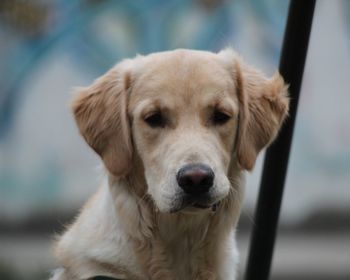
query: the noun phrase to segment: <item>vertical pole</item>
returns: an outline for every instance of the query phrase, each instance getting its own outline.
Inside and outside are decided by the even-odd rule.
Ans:
[[[289,117],[282,128],[277,139],[268,149],[266,153],[255,217],[255,224],[253,228],[251,243],[245,278],[247,280],[265,280],[269,279],[270,269],[271,265],[281,203],[293,133],[304,67],[308,46],[315,4],[316,0],[292,0],[290,3],[279,67],[279,71],[289,85],[290,101],[290,113]]]

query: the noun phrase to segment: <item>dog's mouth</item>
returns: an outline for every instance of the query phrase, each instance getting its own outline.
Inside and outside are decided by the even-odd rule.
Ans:
[[[208,205],[197,203],[192,204],[194,205],[190,205],[196,208],[202,209],[206,209],[211,207],[212,206]]]
[[[211,208],[211,209],[214,213],[217,209],[220,203],[220,201],[218,202],[214,203],[216,204],[209,205],[205,205],[198,203],[193,204],[192,206],[195,208],[203,209],[207,209]]]
[[[184,210],[184,211],[191,210],[189,211],[194,210],[194,211],[199,210],[205,210],[210,209],[214,212],[216,211],[220,203],[220,201],[213,203],[213,201],[206,198],[194,198],[188,197],[185,199],[183,199],[182,203],[177,207],[171,210],[173,211],[170,212],[175,213]]]

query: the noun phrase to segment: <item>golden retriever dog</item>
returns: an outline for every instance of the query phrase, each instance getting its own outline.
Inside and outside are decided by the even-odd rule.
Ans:
[[[243,193],[243,172],[252,169],[259,152],[274,139],[288,111],[287,87],[278,73],[269,78],[245,63],[231,48],[217,53],[181,49],[140,56],[122,61],[88,87],[79,89],[71,106],[80,132],[91,148],[102,158],[106,171],[106,178],[94,196],[88,201],[75,221],[59,239],[55,248],[55,253],[61,266],[51,278],[56,280],[93,279],[97,276],[107,276],[115,279],[190,280],[207,280],[211,279],[236,280],[238,256],[235,240],[235,228],[239,217]]]

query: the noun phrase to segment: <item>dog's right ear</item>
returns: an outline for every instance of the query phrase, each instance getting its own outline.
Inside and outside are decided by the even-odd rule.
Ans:
[[[78,89],[78,92],[72,103],[72,110],[74,114],[76,122],[81,134],[94,151],[101,157],[108,171],[112,174],[119,177],[127,175],[131,167],[132,153],[132,149],[129,120],[127,114],[127,97],[131,82],[131,75],[129,71],[129,65],[128,61],[124,61],[113,68],[99,78],[89,87]]]

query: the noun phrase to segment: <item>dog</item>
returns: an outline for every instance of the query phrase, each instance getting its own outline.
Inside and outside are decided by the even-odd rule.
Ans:
[[[99,275],[114,279],[191,280],[207,280],[211,279],[236,280],[238,257],[235,238],[235,230],[239,216],[243,194],[243,179],[245,171],[252,170],[259,152],[271,143],[276,136],[288,112],[289,101],[287,86],[278,72],[270,78],[246,63],[233,49],[226,49],[216,53],[193,50],[177,49],[123,60],[88,87],[79,89],[72,103],[72,109],[79,131],[87,143],[102,159],[106,172],[105,180],[92,198],[88,201],[75,221],[58,240],[55,249],[55,254],[61,266],[50,279],[57,280],[70,280],[93,279]]]

